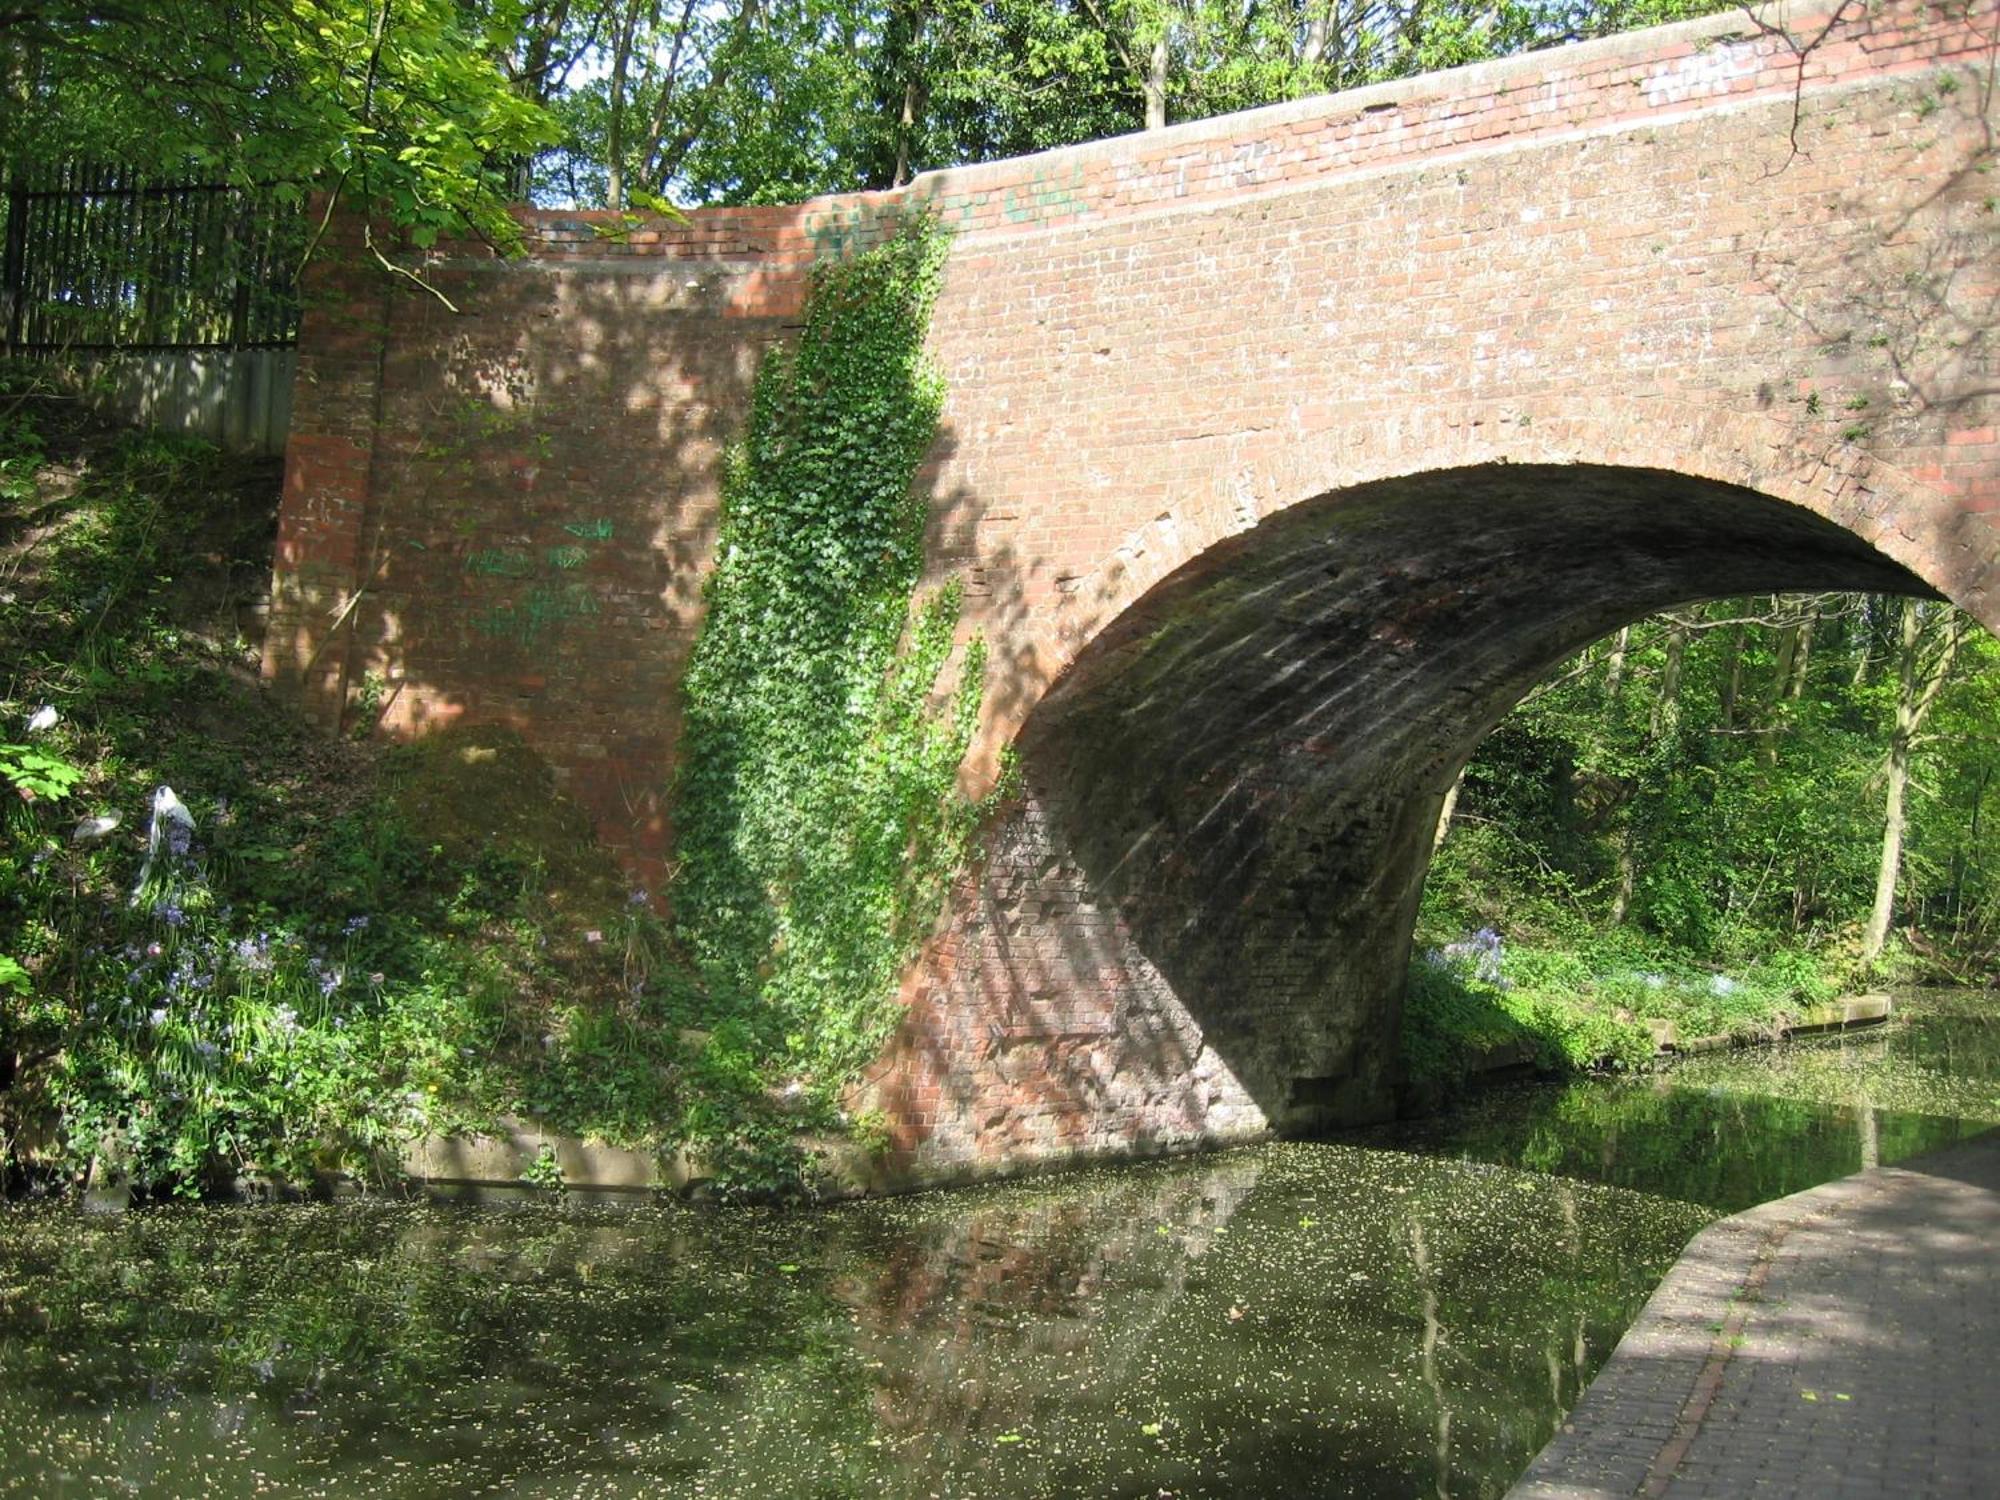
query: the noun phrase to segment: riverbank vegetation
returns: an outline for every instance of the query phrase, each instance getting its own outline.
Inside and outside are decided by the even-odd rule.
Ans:
[[[978,650],[950,663],[958,596],[949,588],[914,608],[925,510],[910,481],[934,431],[941,391],[920,350],[945,246],[923,225],[876,251],[821,272],[798,345],[767,366],[745,443],[728,464],[721,566],[685,693],[692,767],[679,794],[682,885],[670,894],[628,890],[544,765],[516,736],[490,728],[453,730],[400,749],[326,740],[258,684],[255,614],[268,583],[278,474],[181,440],[95,429],[57,392],[31,384],[0,393],[0,662],[0,819],[0,1163],[69,1180],[96,1159],[119,1160],[142,1187],[191,1192],[251,1170],[301,1184],[328,1170],[373,1172],[414,1134],[488,1125],[510,1112],[613,1142],[681,1149],[725,1191],[799,1190],[810,1165],[795,1142],[803,1131],[867,1133],[840,1111],[844,1088],[885,1039],[901,964],[927,929],[979,812],[954,790],[982,684]],[[957,687],[940,711],[930,705],[948,664]]]
[[[1445,1083],[1493,1049],[1519,1048],[1553,1069],[1641,1065],[1655,1050],[1647,1021],[1672,1021],[1682,1035],[1767,1032],[1845,989],[1888,983],[1992,984],[2000,964],[2000,645],[1960,611],[1922,600],[1848,594],[1718,600],[1635,623],[1558,668],[1478,749],[1448,803],[1423,909],[1408,1010],[1407,1065],[1418,1080]]]
[[[267,586],[278,477],[274,464],[238,462],[181,439],[99,430],[62,398],[18,381],[6,394],[0,524],[1,769],[6,785],[0,820],[0,1150],[10,1174],[71,1179],[101,1151],[121,1157],[140,1184],[190,1191],[255,1167],[304,1183],[327,1168],[363,1169],[405,1133],[528,1096],[561,1115],[617,1117],[616,1102],[576,1094],[582,1055],[615,1045],[625,961],[643,922],[588,835],[520,782],[545,773],[506,737],[453,736],[401,753],[327,739],[267,696],[257,681],[257,608]]]

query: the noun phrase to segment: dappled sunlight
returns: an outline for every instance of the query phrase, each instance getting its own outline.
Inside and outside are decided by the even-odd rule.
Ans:
[[[916,482],[930,504],[924,586],[964,582],[960,640],[989,647],[982,715],[960,784],[984,794],[1018,747],[1023,779],[905,990],[914,1005],[883,1094],[906,1144],[946,1129],[954,1163],[984,1171],[994,1153],[1053,1156],[1374,1117],[1389,1109],[1401,980],[1437,807],[1477,740],[1564,654],[1652,610],[1733,593],[1835,587],[1948,598],[1995,625],[1991,383],[1980,371],[1979,326],[1992,301],[1979,161],[1991,145],[1989,35],[1977,18],[1907,6],[1842,12],[1819,43],[1717,20],[1601,50],[1489,64],[1471,102],[1439,84],[1385,86],[1358,115],[1344,95],[1045,156],[921,176],[904,191],[786,207],[717,209],[643,228],[608,214],[524,213],[527,260],[447,244],[421,267],[450,302],[332,274],[352,323],[309,327],[269,668],[338,720],[368,702],[399,735],[454,719],[517,725],[649,888],[669,872],[681,678],[701,615],[722,452],[742,431],[758,360],[796,327],[812,260],[852,252],[922,203],[956,233],[929,347],[949,387],[943,424]],[[989,1108],[980,1084],[1001,1041],[1024,1115]],[[1044,1012],[1031,1039],[1006,1040],[1021,1006]],[[1129,1055],[1076,1025],[1131,1038]]]

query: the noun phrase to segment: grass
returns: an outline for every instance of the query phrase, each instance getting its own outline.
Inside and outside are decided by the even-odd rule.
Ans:
[[[1421,949],[1411,967],[1404,1017],[1402,1065],[1414,1095],[1430,1103],[1460,1087],[1486,1056],[1505,1050],[1550,1073],[1633,1070],[1653,1065],[1657,1045],[1648,1021],[1671,1022],[1682,1038],[1727,1034],[1748,1039],[1768,1037],[1840,992],[1838,965],[1795,950],[1773,950],[1763,962],[1738,964],[1731,973],[1630,932],[1536,935],[1510,944],[1488,927],[1470,939]]]

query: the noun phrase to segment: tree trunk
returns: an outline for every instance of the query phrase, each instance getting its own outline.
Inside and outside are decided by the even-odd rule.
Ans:
[[[1791,702],[1802,698],[1807,682],[1818,613],[1816,608],[1800,625],[1795,643],[1789,676],[1784,685],[1784,697]]]
[[[1433,855],[1442,846],[1449,832],[1452,820],[1464,783],[1465,769],[1462,767],[1448,790],[1441,805],[1434,833],[1432,848]]]
[[[900,188],[909,181],[912,140],[917,119],[921,95],[919,73],[919,52],[927,15],[920,9],[914,13],[909,44],[908,74],[904,88],[896,136],[896,150],[891,187]]]
[[[1607,697],[1616,701],[1621,695],[1626,668],[1632,628],[1628,625],[1617,632],[1607,662],[1605,684]]]
[[[625,109],[633,40],[638,21],[641,0],[629,0],[619,19],[614,39],[608,98],[606,207],[621,211],[625,206]]]
[[[1656,738],[1671,725],[1678,711],[1678,699],[1688,637],[1687,627],[1677,619],[1670,623],[1659,690],[1653,705],[1649,726],[1649,734]]]
[[[1723,677],[1723,686],[1719,705],[1720,727],[1726,733],[1735,727],[1737,704],[1741,688],[1742,670],[1743,626],[1731,626],[1726,639],[1725,652],[1726,671]]]
[[[1144,84],[1145,112],[1145,130],[1163,129],[1167,123],[1167,86],[1169,55],[1169,40],[1167,32],[1164,28],[1151,47]]]
[[[1874,900],[1864,934],[1861,957],[1871,963],[1882,953],[1892,918],[1895,892],[1899,876],[1905,827],[1905,801],[1908,778],[1910,741],[1914,728],[1912,711],[1916,700],[1916,659],[1920,628],[1919,603],[1906,599],[1903,604],[1896,718],[1885,766],[1886,785],[1884,827]]]
[[[1895,721],[1884,769],[1886,787],[1883,837],[1873,904],[1863,937],[1861,960],[1872,964],[1882,953],[1892,921],[1906,828],[1905,807],[1912,751],[1919,728],[1949,674],[1959,637],[1959,623],[1955,614],[1944,612],[1943,639],[1929,664],[1921,663],[1926,607],[1915,599],[1902,600],[1898,660],[1898,689]]]
[[[1609,916],[1611,926],[1623,925],[1627,918],[1636,887],[1636,858],[1634,832],[1628,819],[1621,829],[1617,861],[1618,882]]]
[[[1323,0],[1307,22],[1299,56],[1300,65],[1293,91],[1295,97],[1302,97],[1311,91],[1338,90],[1340,41],[1337,29],[1337,0]]]

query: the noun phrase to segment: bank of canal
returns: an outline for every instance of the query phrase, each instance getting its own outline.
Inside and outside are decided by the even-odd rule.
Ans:
[[[1539,1449],[1690,1236],[1723,1212],[1956,1139],[2000,1118],[2000,1034],[1980,997],[1930,997],[1888,1031],[1689,1062],[1658,1079],[1498,1091],[1447,1118],[1357,1136],[814,1212],[584,1209],[468,1210],[399,1205],[156,1210],[100,1221],[28,1206],[0,1212],[0,1494],[141,1494],[875,1496],[1499,1495]]]

